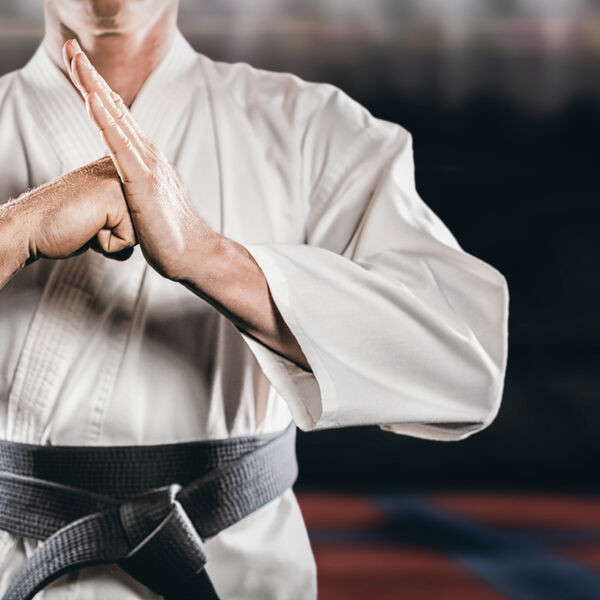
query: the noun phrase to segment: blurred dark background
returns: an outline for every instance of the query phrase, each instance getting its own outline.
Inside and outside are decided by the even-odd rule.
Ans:
[[[181,29],[197,49],[215,59],[247,62],[267,69],[291,71],[307,79],[334,83],[369,108],[374,115],[403,124],[414,135],[417,184],[422,197],[453,231],[463,248],[497,267],[507,277],[511,295],[509,360],[503,406],[495,423],[487,430],[459,444],[437,443],[400,437],[370,427],[299,435],[301,476],[296,489],[364,491],[491,490],[598,491],[600,466],[600,302],[598,229],[600,216],[597,148],[600,131],[600,13],[592,0],[369,0],[255,0],[251,4],[240,0],[183,1],[180,14]],[[43,35],[41,1],[3,0],[0,6],[0,73],[20,67],[32,53]]]
[[[598,142],[600,135],[600,8],[595,0],[191,0],[182,0],[180,23],[183,32],[198,50],[217,60],[248,62],[267,69],[293,72],[308,80],[335,83],[381,118],[403,124],[414,136],[417,187],[422,197],[448,225],[464,249],[494,265],[507,277],[510,290],[510,349],[503,405],[497,419],[487,430],[460,443],[424,442],[366,427],[298,435],[301,474],[296,488],[317,561],[320,600],[547,600],[594,600],[600,597],[600,351],[599,217]],[[0,74],[21,66],[34,51],[43,33],[41,0],[2,0],[0,4]]]

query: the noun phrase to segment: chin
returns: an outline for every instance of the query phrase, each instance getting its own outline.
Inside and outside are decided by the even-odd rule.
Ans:
[[[93,18],[100,20],[118,18],[120,15],[128,10],[130,4],[140,2],[137,0],[130,1],[124,0],[89,0],[83,4],[87,4],[87,10]]]
[[[78,32],[85,30],[92,32],[98,35],[124,33],[140,29],[159,18],[167,8],[177,3],[177,0],[48,0],[56,11],[61,21],[71,29]]]

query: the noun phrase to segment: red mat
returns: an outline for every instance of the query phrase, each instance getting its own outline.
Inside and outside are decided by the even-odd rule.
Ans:
[[[367,497],[320,493],[301,493],[299,499],[312,542],[318,569],[319,600],[396,600],[520,600],[592,600],[600,597],[600,500],[594,497],[499,494],[441,494],[416,496],[392,495]]]

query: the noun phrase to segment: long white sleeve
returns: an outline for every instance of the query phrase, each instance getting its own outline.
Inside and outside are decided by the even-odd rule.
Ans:
[[[397,433],[443,440],[461,439],[491,423],[501,402],[507,355],[508,290],[504,277],[494,268],[462,250],[448,229],[417,194],[415,187],[411,135],[400,126],[376,119],[341,92],[328,85],[329,94],[320,110],[312,116],[303,138],[304,181],[308,200],[305,244],[264,243],[246,245],[266,276],[274,301],[310,363],[313,372],[309,374],[248,336],[244,336],[272,385],[287,402],[298,426],[305,430],[366,424],[376,424]]]

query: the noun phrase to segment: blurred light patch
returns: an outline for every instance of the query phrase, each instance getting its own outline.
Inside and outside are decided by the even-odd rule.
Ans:
[[[419,600],[510,600],[518,597],[533,600],[594,600],[600,589],[600,501],[597,497],[497,494],[372,495],[368,496],[304,493],[298,496],[315,552],[319,576],[319,600],[361,600],[365,598]]]
[[[411,98],[432,97],[449,106],[460,104],[475,96],[493,94],[527,108],[545,111],[555,109],[575,97],[588,96],[600,97],[600,79],[596,74],[600,50],[600,10],[594,0],[496,0],[484,2],[477,0],[408,0],[404,1],[376,0],[367,3],[359,0],[256,0],[250,3],[242,0],[181,0],[180,24],[184,33],[199,50],[214,58],[230,61],[242,60],[264,68],[293,71],[309,79],[346,81],[354,76],[358,81]],[[41,6],[37,0],[4,0],[0,8],[0,70],[4,72],[18,67],[23,62],[21,56],[32,52],[41,35],[43,23]]]
[[[295,72],[308,80],[336,83],[378,115],[402,123],[414,133],[418,189],[466,248],[506,273],[511,291],[511,350],[504,404],[496,424],[481,434],[458,445],[437,445],[365,429],[299,434],[300,479],[297,489],[319,566],[319,600],[499,600],[511,598],[534,600],[594,599],[600,597],[600,499],[572,491],[598,490],[600,419],[598,360],[600,349],[597,223],[599,215],[596,149],[600,126],[600,8],[594,0],[225,0],[181,0],[180,27],[196,49],[217,60],[245,61],[263,68]],[[41,0],[2,0],[0,7],[0,73],[21,67],[41,40],[43,25]],[[400,493],[406,489],[455,491],[412,495]],[[338,489],[352,489],[358,493],[338,494]],[[498,489],[528,491],[497,494]],[[301,490],[328,489],[326,493]]]

